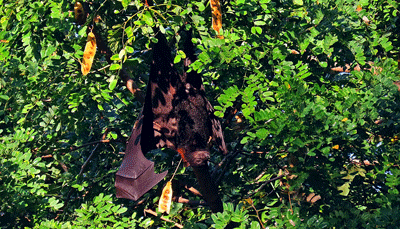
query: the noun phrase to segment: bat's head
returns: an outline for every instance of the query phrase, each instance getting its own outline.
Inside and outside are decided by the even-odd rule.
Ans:
[[[186,153],[184,156],[184,161],[188,162],[186,163],[193,167],[205,165],[210,157],[210,155],[209,151],[201,150],[199,151],[195,151],[190,153]]]

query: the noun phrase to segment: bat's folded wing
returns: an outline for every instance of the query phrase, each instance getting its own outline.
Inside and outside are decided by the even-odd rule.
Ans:
[[[132,177],[128,175],[128,176],[122,173],[117,173],[115,187],[116,185],[116,192],[117,198],[124,198],[128,199],[137,200],[144,194],[147,192],[158,183],[165,177],[168,171],[166,171],[160,174],[156,174],[154,171],[154,163],[150,161],[150,165],[141,175],[136,178]]]
[[[125,156],[119,170],[116,175],[116,179],[115,183],[116,191],[117,198],[125,198],[135,200],[135,201],[148,191],[163,179],[166,175],[168,171],[166,171],[160,174],[156,174],[154,171],[154,162],[147,159],[143,154],[140,143],[141,128],[141,124],[138,124],[134,130],[130,138],[126,149]]]

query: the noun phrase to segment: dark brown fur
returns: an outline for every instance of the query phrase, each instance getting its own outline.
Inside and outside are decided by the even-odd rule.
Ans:
[[[125,194],[118,197],[129,198],[133,196],[137,199],[149,189],[139,188],[142,193],[129,194],[134,188],[120,182],[135,184],[126,179],[141,179],[131,174],[145,174],[149,176],[148,180],[158,180],[160,176],[153,173],[154,178],[149,174],[145,173],[147,167],[152,169],[152,162],[146,164],[146,166],[132,165],[133,162],[144,163],[131,158],[142,157],[137,155],[154,149],[166,147],[179,151],[186,164],[193,167],[204,197],[214,212],[222,211],[222,203],[218,195],[217,189],[210,177],[208,170],[207,161],[210,157],[209,148],[210,139],[215,143],[223,153],[227,152],[220,123],[213,113],[213,108],[206,98],[201,76],[194,71],[187,73],[188,67],[195,60],[194,49],[191,39],[191,31],[189,31],[185,40],[184,51],[187,56],[184,63],[184,74],[179,74],[173,64],[171,53],[164,35],[159,32],[155,35],[159,42],[153,44],[153,56],[151,65],[150,74],[143,111],[131,136],[123,163],[117,174],[118,180],[116,182],[117,192]],[[130,192],[120,191],[120,186],[129,187]],[[150,188],[154,186],[154,182],[149,182]]]

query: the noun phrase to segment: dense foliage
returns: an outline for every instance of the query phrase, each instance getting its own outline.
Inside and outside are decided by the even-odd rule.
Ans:
[[[152,7],[146,7],[140,0],[96,1],[84,3],[91,16],[85,26],[74,23],[73,2],[61,0],[33,1],[14,1],[0,0],[1,31],[0,36],[0,227],[67,228],[141,227],[168,228],[177,223],[187,228],[222,228],[232,220],[243,228],[304,228],[395,228],[400,222],[400,146],[399,142],[400,96],[394,81],[399,80],[398,57],[400,50],[400,4],[395,0],[249,0],[221,1],[223,20],[223,39],[219,39],[212,29],[210,3],[206,1],[157,0]],[[185,55],[181,50],[179,30],[186,27],[193,27],[198,58],[191,68],[203,74],[208,97],[222,121],[230,154],[226,156],[214,153],[211,162],[215,177],[220,176],[220,192],[226,207],[223,213],[213,214],[204,206],[190,206],[175,202],[170,214],[163,219],[144,213],[145,209],[155,209],[163,184],[159,184],[137,202],[115,198],[114,177],[122,158],[126,140],[142,105],[128,90],[118,74],[123,67],[143,91],[148,77],[150,56],[149,45],[154,38],[154,25],[167,36],[174,51],[176,66],[180,66]],[[92,70],[86,77],[81,75],[80,66],[87,35],[87,28],[95,14],[102,18],[94,25],[113,53],[112,64],[107,63],[105,53],[96,53]],[[157,151],[146,155],[156,163],[157,171],[173,170],[180,158],[169,151]],[[190,185],[196,182],[190,168],[180,168],[175,178]],[[192,200],[200,199],[181,189],[183,196]],[[337,72],[337,68],[348,65],[350,72]],[[105,138],[109,143],[98,143]]]

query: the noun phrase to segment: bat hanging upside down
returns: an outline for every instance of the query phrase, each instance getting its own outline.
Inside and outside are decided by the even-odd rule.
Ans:
[[[192,166],[204,198],[213,212],[219,212],[223,210],[221,200],[218,194],[218,190],[210,176],[207,161],[210,156],[209,149],[210,141],[216,144],[223,153],[227,152],[220,123],[214,113],[213,108],[207,99],[201,77],[196,71],[187,72],[189,65],[195,61],[194,46],[191,40],[192,36],[191,31],[183,31],[186,36],[183,49],[186,55],[184,62],[184,72],[179,74],[173,65],[172,56],[165,37],[160,31],[156,35],[158,42],[152,44],[153,55],[150,70],[150,75],[143,109],[133,128],[133,131],[129,140],[121,167],[117,173],[115,185],[117,190],[117,197],[136,200],[158,183],[166,176],[167,171],[160,174],[154,174],[154,163],[146,159],[143,154],[158,148],[170,148],[179,152],[186,166]]]

